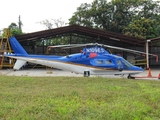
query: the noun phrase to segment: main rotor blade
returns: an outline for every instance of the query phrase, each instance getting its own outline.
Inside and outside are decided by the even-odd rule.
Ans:
[[[91,46],[96,45],[93,43],[88,43],[84,44],[75,44],[72,46],[61,48],[63,49],[67,49],[80,47]]]
[[[93,45],[98,46],[105,47],[119,50],[130,52],[136,54],[146,54],[157,57],[157,55],[144,52],[135,50],[133,50],[125,48],[118,47],[107,45],[95,43],[88,43],[84,44],[74,44],[62,45],[52,46],[48,46],[48,48],[65,47],[61,49],[67,49],[79,47],[91,46],[95,46]]]
[[[103,45],[104,47],[111,48],[115,49],[129,52],[134,53],[147,54],[146,52],[145,52],[134,50],[129,49],[125,48],[118,47],[107,45]],[[153,54],[148,53],[148,55],[156,56],[157,55]]]
[[[85,44],[74,44],[62,45],[48,46],[48,48],[57,48],[64,47],[64,50],[66,48],[67,49],[72,48],[85,46],[90,45],[96,45],[93,43],[87,43]]]
[[[48,48],[57,48],[69,46],[72,46],[73,44],[72,45],[70,44],[66,45],[58,45],[52,46],[48,46]]]

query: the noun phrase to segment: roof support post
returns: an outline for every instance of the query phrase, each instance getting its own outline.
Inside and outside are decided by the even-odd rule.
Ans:
[[[147,40],[146,43],[146,57],[147,65],[147,69],[149,69],[149,45],[148,45],[151,40]]]

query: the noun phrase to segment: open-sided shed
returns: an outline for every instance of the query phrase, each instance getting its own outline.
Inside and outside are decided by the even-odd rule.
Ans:
[[[137,37],[128,36],[116,33],[103,30],[96,29],[87,27],[85,27],[77,25],[71,25],[69,26],[61,27],[53,29],[46,30],[32,33],[25,34],[17,36],[16,37],[21,43],[27,41],[40,40],[46,38],[54,38],[58,36],[70,36],[70,43],[72,43],[72,36],[83,36],[84,39],[88,37],[89,39],[93,39],[93,42],[103,43],[105,44],[117,46],[123,47],[144,46],[145,42],[145,39],[135,38]],[[78,45],[78,40],[77,43]]]

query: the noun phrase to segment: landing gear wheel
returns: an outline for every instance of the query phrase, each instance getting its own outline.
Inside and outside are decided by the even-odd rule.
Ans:
[[[127,77],[129,79],[131,79],[130,73]]]
[[[88,71],[84,71],[84,77],[89,77],[90,76],[90,72]]]
[[[130,79],[135,79],[135,77],[133,77],[129,74],[127,78]]]

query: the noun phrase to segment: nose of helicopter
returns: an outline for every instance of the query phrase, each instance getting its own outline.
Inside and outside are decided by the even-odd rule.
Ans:
[[[134,66],[130,69],[133,70],[138,71],[142,71],[143,73],[144,69],[143,68],[136,66]]]

